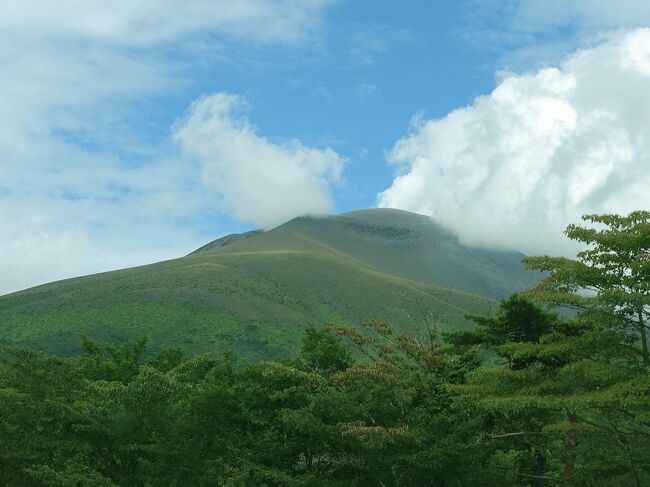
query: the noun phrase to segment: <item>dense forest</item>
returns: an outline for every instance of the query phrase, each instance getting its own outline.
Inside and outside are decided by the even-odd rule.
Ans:
[[[410,332],[398,332],[388,323],[370,321],[356,328],[333,325],[307,328],[298,354],[282,360],[246,363],[233,354],[185,356],[181,349],[147,350],[146,339],[115,345],[100,345],[83,339],[83,356],[60,358],[13,346],[2,347],[0,358],[0,484],[12,486],[479,486],[650,486],[650,356],[647,333],[650,316],[650,211],[621,215],[586,215],[591,227],[569,226],[566,236],[586,245],[575,260],[553,257],[526,258],[527,267],[546,273],[537,287],[506,299],[489,316],[470,316],[476,326],[471,331],[440,333],[435,310],[422,309]]]

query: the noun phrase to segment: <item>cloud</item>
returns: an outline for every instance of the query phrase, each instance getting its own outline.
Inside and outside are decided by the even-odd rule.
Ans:
[[[466,25],[458,31],[463,38],[479,50],[488,51],[496,59],[494,64],[500,68],[507,67],[518,71],[535,69],[560,64],[566,55],[581,47],[597,45],[610,37],[613,32],[621,32],[650,26],[650,9],[646,0],[622,0],[614,2],[609,0],[465,0]]]
[[[515,0],[513,14],[513,24],[517,29],[531,31],[541,31],[573,24],[580,29],[597,29],[609,31],[615,29],[630,29],[650,25],[650,9],[646,0],[621,0],[614,2],[610,0]]]
[[[524,41],[533,39],[531,35],[547,36],[557,34],[560,29],[563,36],[568,37],[576,33],[608,32],[613,30],[641,28],[650,24],[650,11],[646,0],[620,0],[616,2],[609,0],[466,0],[468,20],[472,29],[483,35],[490,31],[504,40]]]
[[[376,28],[361,31],[353,35],[352,46],[349,51],[349,56],[355,64],[367,65],[374,64],[381,56],[397,46],[414,42],[414,36],[410,31],[403,29],[389,29],[385,28],[381,29]]]
[[[254,49],[275,46],[297,48],[317,42],[320,23],[326,8],[337,0],[119,0],[108,2],[96,0],[24,1],[0,1],[0,232],[0,294],[56,279],[180,256],[214,235],[203,235],[196,224],[200,220],[209,233],[219,228],[208,218],[216,204],[214,195],[201,179],[201,166],[178,156],[168,139],[168,128],[159,115],[165,101],[176,96],[191,83],[190,63],[226,56],[235,45],[239,57]]]
[[[117,128],[143,109],[143,98],[168,95],[187,82],[185,65],[210,49],[218,50],[232,41],[263,45],[271,43],[304,44],[318,28],[324,9],[336,0],[185,0],[153,0],[104,2],[97,0],[62,0],[54,3],[46,0],[0,2],[0,94],[3,98],[0,113],[2,147],[19,152],[42,145],[43,139],[62,145],[80,145],[76,139],[82,139],[85,144],[114,144],[106,137],[125,137]],[[140,101],[135,108],[130,107],[136,99]],[[39,144],[32,143],[34,138],[39,138]]]
[[[357,86],[357,91],[360,97],[364,99],[377,94],[381,91],[377,85],[366,83],[362,83]]]
[[[183,223],[191,216],[205,214],[205,201],[210,201],[210,193],[194,179],[201,169],[173,159],[162,160],[158,163],[130,168],[118,161],[106,159],[102,165],[95,158],[78,154],[74,164],[60,165],[61,173],[57,174],[55,165],[45,167],[33,164],[21,166],[10,173],[4,173],[0,183],[0,294],[13,291],[52,280],[143,264],[177,257],[198,246],[207,238]]]
[[[218,93],[198,100],[192,105],[186,118],[179,124],[174,133],[174,138],[184,153],[202,164],[204,182],[221,196],[220,209],[242,220],[269,228],[301,214],[319,214],[331,212],[334,208],[330,186],[340,181],[344,160],[330,148],[318,149],[307,147],[297,140],[275,143],[259,135],[250,123],[237,113],[246,105],[242,98],[224,93]]]
[[[613,35],[608,41],[592,48],[580,50],[567,57],[559,67],[543,69],[529,74],[503,74],[495,90],[487,96],[476,98],[471,106],[453,111],[443,118],[430,120],[415,119],[411,133],[396,143],[388,157],[400,170],[391,187],[379,195],[379,205],[400,208],[430,215],[455,232],[467,243],[518,249],[526,253],[570,253],[575,248],[561,235],[565,225],[579,221],[581,214],[607,212],[625,213],[633,210],[650,208],[650,63],[650,29],[640,29]]]
[[[100,212],[109,212],[116,209],[115,205],[90,203],[82,207],[69,202],[46,199],[31,198],[17,200],[11,205],[3,204],[3,210],[0,214],[0,225],[2,238],[0,262],[0,295],[46,282],[108,270],[133,266],[177,257],[190,248],[198,247],[196,235],[182,227],[176,227],[162,217],[158,222],[136,214],[129,218],[121,212],[112,218],[102,218]],[[137,209],[134,204],[130,209],[137,213]],[[63,222],[62,215],[67,216]]]
[[[221,35],[256,42],[294,42],[304,40],[319,23],[322,10],[338,0],[218,0],[140,0],[136,2],[129,0],[115,0],[109,3],[96,0],[60,0],[55,3],[47,0],[15,1],[8,0],[1,3],[0,29],[8,36],[26,38],[68,38],[81,37],[91,41],[127,46],[148,46],[201,34]]]

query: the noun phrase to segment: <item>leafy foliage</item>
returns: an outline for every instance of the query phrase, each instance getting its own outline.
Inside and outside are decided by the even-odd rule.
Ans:
[[[568,237],[587,245],[587,249],[579,253],[576,260],[549,256],[528,258],[524,262],[531,269],[549,271],[549,275],[537,286],[526,294],[530,297],[540,302],[573,307],[580,311],[578,320],[609,329],[616,329],[627,335],[630,345],[639,344],[638,354],[645,366],[650,366],[650,352],[648,344],[650,325],[650,211],[635,211],[626,216],[612,215],[585,215],[583,219],[601,226],[601,229],[587,228],[571,224],[565,232]]]

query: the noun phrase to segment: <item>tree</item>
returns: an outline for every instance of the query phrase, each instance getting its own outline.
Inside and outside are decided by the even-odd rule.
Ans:
[[[463,382],[467,364],[463,358],[452,357],[446,353],[438,336],[435,324],[430,322],[420,324],[423,333],[400,333],[389,324],[378,321],[366,321],[362,332],[347,327],[333,326],[332,331],[347,338],[361,359],[347,369],[334,376],[337,394],[330,394],[329,401],[335,398],[344,414],[338,419],[343,435],[352,442],[343,446],[347,465],[344,478],[357,480],[344,485],[373,486],[377,485],[396,486],[428,485],[434,487],[505,485],[510,485],[511,474],[490,463],[490,452],[485,446],[477,444],[474,437],[483,427],[484,418],[470,413],[469,409],[458,405],[458,394],[452,387]]]
[[[466,375],[466,382],[456,387],[460,395],[457,404],[486,419],[477,439],[503,467],[516,470],[524,485],[545,485],[549,482],[585,486],[645,485],[650,479],[650,466],[647,459],[650,452],[650,433],[648,393],[650,382],[646,369],[617,340],[617,333],[579,321],[567,321],[550,314],[519,297],[511,299],[502,302],[498,315],[488,318],[477,318],[477,329],[459,334],[452,334],[447,338],[456,353],[474,353],[488,358],[488,362]],[[521,330],[521,316],[528,316],[531,322],[543,323],[544,334],[531,333],[526,340],[507,330]],[[526,309],[526,313],[512,313],[514,302],[519,309]]]
[[[635,211],[626,216],[612,215],[584,215],[583,220],[599,225],[600,228],[587,228],[576,225],[569,225],[565,232],[568,237],[587,246],[585,250],[578,253],[576,260],[547,256],[526,258],[523,263],[531,269],[549,272],[539,285],[525,295],[536,301],[552,305],[570,307],[578,311],[578,319],[596,326],[621,332],[622,341],[638,351],[637,355],[645,367],[650,366],[650,354],[648,340],[650,323],[650,211]]]
[[[528,446],[535,451],[535,457],[543,456],[543,464],[534,461],[535,468],[521,471],[534,482],[559,482],[569,485],[646,485],[650,480],[650,414],[647,334],[650,286],[650,212],[634,212],[627,216],[607,215],[586,215],[583,220],[599,225],[598,229],[569,225],[566,236],[588,246],[573,260],[561,257],[532,257],[525,260],[527,267],[548,273],[535,288],[522,296],[550,306],[574,309],[575,319],[553,319],[521,298],[507,300],[496,317],[474,319],[478,329],[449,339],[456,346],[479,346],[503,361],[501,366],[483,367],[467,375],[467,384],[460,387],[464,405],[476,408],[479,414],[494,416],[483,433],[519,458],[524,458]]]
[[[302,341],[302,348],[298,355],[299,363],[310,371],[320,371],[326,374],[331,374],[337,371],[345,369],[351,365],[352,359],[348,348],[343,345],[338,337],[324,330],[318,330],[312,326],[308,326],[305,330],[305,334]]]

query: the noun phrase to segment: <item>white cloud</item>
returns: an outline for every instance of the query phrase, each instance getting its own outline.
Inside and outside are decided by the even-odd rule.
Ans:
[[[192,177],[201,170],[171,159],[140,167],[129,168],[107,158],[102,165],[95,158],[77,154],[76,164],[60,165],[60,174],[54,164],[47,167],[21,165],[10,174],[4,174],[0,186],[0,294],[58,279],[153,262],[180,256],[204,242],[201,236],[193,229],[181,224],[182,220],[195,213],[200,214],[211,195]],[[7,184],[8,177],[13,184]]]
[[[305,146],[297,140],[275,143],[257,134],[255,129],[248,121],[236,114],[246,103],[240,98],[226,93],[220,93],[200,99],[193,104],[186,118],[175,130],[174,137],[186,155],[199,161],[203,166],[203,177],[206,184],[221,196],[220,209],[242,220],[266,227],[277,225],[292,217],[309,213],[325,213],[333,211],[334,207],[329,186],[340,181],[344,160],[331,149],[316,149]]]
[[[12,205],[3,205],[3,211],[0,215],[0,224],[2,239],[0,263],[0,295],[49,281],[154,262],[180,256],[188,249],[198,247],[196,235],[186,229],[175,227],[163,218],[156,222],[141,216],[128,217],[124,214],[115,215],[111,218],[98,217],[100,226],[93,222],[94,216],[116,209],[114,205],[86,204],[83,208],[69,203],[34,198],[30,200],[18,200]],[[66,221],[62,221],[61,215],[67,215]]]
[[[147,46],[204,33],[214,34],[252,41],[293,42],[303,40],[319,22],[322,9],[338,0],[148,0],[114,0],[110,2],[95,0],[61,0],[54,2],[47,0],[3,0],[0,4],[0,29],[7,35],[24,38],[81,37],[91,41],[128,46]]]
[[[175,95],[187,82],[187,63],[209,57],[214,52],[224,53],[223,47],[236,44],[240,55],[244,46],[288,45],[297,47],[314,42],[325,8],[338,0],[118,0],[110,2],[95,0],[0,0],[0,213],[0,294],[55,279],[180,256],[207,239],[186,223],[205,216],[214,204],[214,197],[201,181],[201,167],[183,158],[175,158],[165,135],[152,138],[146,131],[158,122],[147,110],[152,102]]]
[[[611,212],[624,213],[641,208],[650,208],[650,35],[650,29],[640,29],[616,35],[598,46],[578,51],[566,58],[558,68],[549,68],[525,75],[503,74],[495,90],[487,96],[477,98],[472,105],[452,112],[442,119],[416,120],[411,133],[397,143],[388,158],[401,169],[391,187],[379,195],[379,204],[429,214],[470,243],[513,248],[528,253],[553,252],[569,253],[573,248],[562,235],[564,227],[586,213]]]

